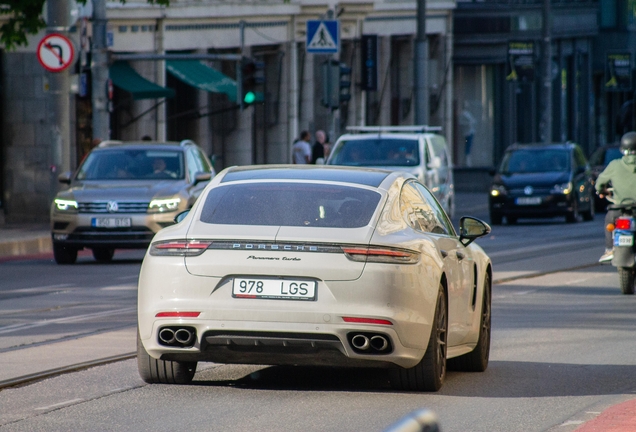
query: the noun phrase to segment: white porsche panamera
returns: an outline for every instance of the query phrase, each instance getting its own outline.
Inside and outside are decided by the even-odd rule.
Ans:
[[[389,367],[392,387],[403,390],[435,391],[442,387],[447,367],[465,371],[485,371],[489,360],[492,265],[489,258],[473,240],[490,232],[488,224],[471,217],[462,217],[458,235],[448,217],[430,191],[409,174],[375,169],[316,166],[272,165],[228,168],[215,176],[190,211],[182,215],[179,223],[157,232],[144,258],[139,279],[138,304],[138,367],[141,378],[150,383],[190,383],[199,361],[242,364]]]

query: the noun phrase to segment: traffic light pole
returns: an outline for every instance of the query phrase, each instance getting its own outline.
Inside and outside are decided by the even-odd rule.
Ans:
[[[108,57],[106,35],[107,20],[106,11],[106,0],[93,0],[93,29],[91,53],[92,106],[92,117],[93,139],[107,140],[110,139],[110,127],[109,123],[110,117],[108,109],[107,91],[108,71]]]
[[[414,68],[414,88],[415,110],[415,123],[418,125],[428,125],[429,109],[428,98],[429,100],[427,78],[427,63],[428,51],[426,29],[426,0],[417,0],[417,31],[415,43]]]

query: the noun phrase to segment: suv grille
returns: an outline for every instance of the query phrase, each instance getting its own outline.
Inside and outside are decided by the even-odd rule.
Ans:
[[[78,209],[79,213],[146,213],[150,202],[130,202],[108,201],[97,201],[93,202],[78,202]],[[117,210],[113,211],[109,211],[109,203],[115,202],[117,206]]]

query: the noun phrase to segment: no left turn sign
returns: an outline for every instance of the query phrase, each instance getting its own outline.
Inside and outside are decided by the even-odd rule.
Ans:
[[[53,33],[45,36],[40,42],[37,49],[37,56],[40,63],[45,69],[51,72],[61,72],[68,68],[71,64],[74,58],[74,47],[72,42],[65,36],[57,33]]]

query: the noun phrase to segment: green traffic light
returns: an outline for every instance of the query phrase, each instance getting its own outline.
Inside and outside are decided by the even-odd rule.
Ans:
[[[255,93],[250,91],[251,92],[247,92],[244,97],[244,102],[248,104],[251,104],[255,102],[256,98],[256,97]]]

